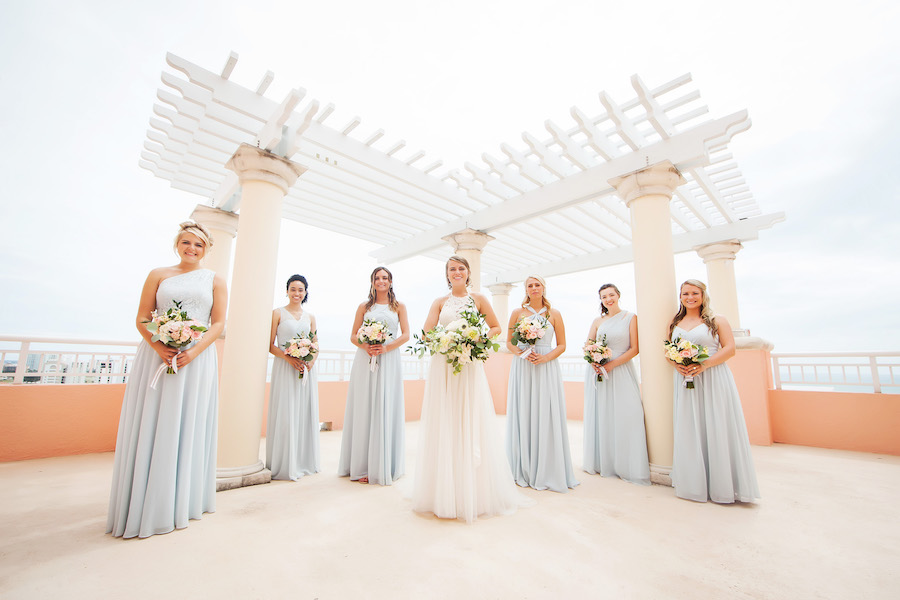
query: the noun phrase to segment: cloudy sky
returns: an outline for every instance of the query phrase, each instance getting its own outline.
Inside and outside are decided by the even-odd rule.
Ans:
[[[900,128],[895,112],[900,103],[900,6],[896,2],[860,0],[836,10],[812,1],[685,2],[529,1],[240,2],[10,1],[0,0],[0,170],[5,188],[0,207],[0,333],[100,339],[137,339],[133,321],[142,282],[151,268],[174,262],[170,242],[177,223],[188,217],[200,198],[176,190],[137,166],[167,51],[217,72],[233,50],[241,56],[231,80],[254,88],[268,69],[276,74],[267,96],[279,100],[293,87],[303,87],[323,104],[336,103],[333,125],[361,116],[360,137],[383,127],[385,145],[401,138],[452,168],[496,150],[502,141],[518,146],[522,130],[541,133],[545,119],[569,124],[569,106],[600,113],[598,92],[605,89],[619,102],[633,96],[628,78],[637,72],[652,88],[689,71],[713,118],[747,108],[754,126],[731,141],[732,151],[764,213],[784,211],[788,219],[744,246],[736,262],[742,326],[774,343],[777,351],[882,351],[898,349],[900,280],[900,167]],[[326,348],[346,347],[355,305],[366,297],[372,245],[287,221],[282,223],[279,280],[297,271],[309,276],[312,308]],[[609,280],[620,284],[623,306],[634,309],[632,269],[627,265],[550,279],[547,290],[568,324],[570,351],[583,338],[596,311],[596,287]],[[444,291],[440,263],[413,258],[393,266],[396,290],[410,308],[412,328],[420,328],[431,299]],[[695,255],[676,257],[676,279],[706,278],[705,268]],[[311,244],[329,251],[311,261],[296,258]],[[273,307],[284,297],[273,289]]]

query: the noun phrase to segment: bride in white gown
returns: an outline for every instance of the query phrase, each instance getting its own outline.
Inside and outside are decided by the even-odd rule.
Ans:
[[[520,506],[533,503],[517,490],[502,446],[490,391],[483,364],[477,361],[464,365],[460,373],[454,374],[444,355],[437,354],[432,357],[423,400],[412,507],[418,512],[430,512],[441,518],[457,518],[472,522],[478,517],[512,513]],[[446,325],[459,318],[460,313],[467,308],[473,308],[484,315],[492,338],[502,330],[490,304],[484,295],[468,292],[469,264],[464,258],[453,256],[446,263],[446,276],[451,290],[449,295],[434,300],[423,328],[428,331],[438,324]]]

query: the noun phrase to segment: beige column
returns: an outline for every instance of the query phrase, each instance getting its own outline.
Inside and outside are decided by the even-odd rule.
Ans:
[[[641,384],[652,482],[671,486],[671,471],[673,448],[673,369],[664,358],[662,341],[667,337],[668,325],[677,308],[677,302],[670,211],[669,204],[675,188],[686,181],[670,162],[666,161],[629,175],[616,178],[610,181],[630,210],[631,216],[640,352]]]
[[[714,312],[724,316],[734,330],[741,330],[734,267],[735,254],[742,249],[742,245],[738,239],[695,247],[694,249],[703,260],[706,265],[707,270],[709,294]]]
[[[470,279],[471,283],[470,287],[472,291],[480,291],[481,275],[481,253],[486,244],[495,238],[487,234],[467,227],[466,229],[444,237],[442,239],[448,242],[454,249],[454,253],[466,259],[470,265]]]
[[[511,290],[515,288],[514,284],[506,283],[496,283],[498,284],[489,285],[488,288],[492,295],[492,306],[502,329],[499,337],[501,348],[501,352],[508,352],[505,343],[508,333],[509,310],[508,303]]]
[[[241,186],[241,207],[234,263],[226,341],[221,375],[217,469],[217,490],[269,482],[272,476],[258,456],[263,412],[272,302],[283,197],[305,168],[282,157],[243,143],[225,166],[239,175]]]
[[[238,215],[232,212],[221,210],[204,205],[198,204],[191,215],[191,219],[207,228],[213,239],[213,246],[206,254],[204,258],[204,266],[214,271],[228,281],[231,274],[231,266],[232,250],[238,226]]]

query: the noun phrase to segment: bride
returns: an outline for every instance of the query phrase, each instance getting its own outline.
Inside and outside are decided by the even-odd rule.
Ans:
[[[509,514],[531,501],[517,491],[500,441],[489,387],[482,362],[476,361],[464,365],[457,375],[443,354],[435,354],[432,359],[424,393],[413,497],[413,509],[418,512],[432,513],[438,517],[463,519],[470,523],[477,518],[500,514]],[[445,272],[451,293],[434,300],[423,328],[427,332],[439,324],[446,325],[459,318],[464,309],[474,309],[484,315],[491,338],[502,330],[486,296],[468,292],[469,265],[465,258],[453,256],[446,263]]]

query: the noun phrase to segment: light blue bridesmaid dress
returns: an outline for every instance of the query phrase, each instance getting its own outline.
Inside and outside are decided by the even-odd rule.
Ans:
[[[607,477],[618,477],[629,482],[644,485],[650,485],[648,454],[643,410],[637,377],[633,362],[630,360],[610,371],[600,383],[592,366],[587,366],[584,387],[584,447],[583,468],[586,472]],[[598,326],[596,339],[601,340],[604,334],[614,360],[630,349],[630,325],[635,314],[622,311],[602,321]]]
[[[536,365],[514,356],[509,375],[507,409],[507,456],[515,481],[519,486],[562,492],[579,485],[572,468],[567,430],[565,398],[561,372],[558,362],[554,360]],[[532,348],[533,352],[544,355],[552,350],[551,341],[556,333],[551,323],[548,329]],[[546,307],[536,312],[531,306],[525,306],[532,314],[541,315],[547,311]],[[526,349],[528,345],[520,342],[519,348]]]
[[[369,356],[362,348],[358,348],[351,368],[342,437],[342,444],[338,472],[339,476],[349,476],[352,481],[366,476],[371,484],[389,485],[404,474],[404,401],[400,349],[378,355],[376,370],[371,370]],[[375,304],[364,314],[364,320],[375,320],[385,322],[393,340],[400,334],[399,317],[387,304]]]
[[[271,377],[266,439],[266,467],[271,470],[273,479],[296,481],[305,475],[313,474],[319,471],[319,426],[317,372],[315,366],[300,379],[298,371],[284,359],[275,358]],[[308,334],[310,330],[310,316],[305,310],[298,321],[286,310],[280,307],[281,315],[276,334],[276,343],[283,348],[285,343],[299,333]]]
[[[217,355],[213,344],[175,374],[161,373],[155,390],[150,384],[163,361],[147,342],[142,340],[137,350],[126,388],[119,422],[106,532],[116,537],[147,537],[187,527],[189,519],[199,519],[204,512],[215,512],[215,489],[217,437]],[[156,308],[161,313],[172,307],[177,300],[191,318],[208,325],[213,302],[213,270],[200,269],[161,280],[156,295]]]
[[[694,378],[695,389],[684,388],[684,376],[675,371],[674,414],[674,449],[672,479],[676,495],[682,498],[702,502],[709,500],[719,503],[752,502],[760,497],[748,436],[737,388],[730,370],[724,363],[709,368]],[[708,347],[710,357],[718,351],[719,343],[706,324],[702,323],[688,331],[676,326],[672,338],[680,337]]]

